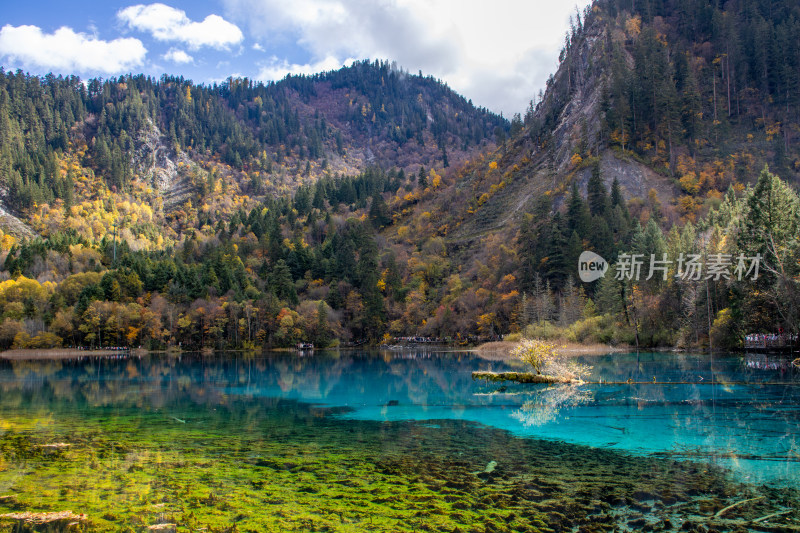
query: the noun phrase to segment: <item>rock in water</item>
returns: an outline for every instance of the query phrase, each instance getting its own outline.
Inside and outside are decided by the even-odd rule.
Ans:
[[[170,532],[174,533],[177,529],[177,525],[172,523],[162,523],[158,524],[152,525],[147,528],[149,531]]]
[[[498,463],[493,460],[488,463],[486,467],[483,471],[478,471],[472,473],[475,475],[491,474],[495,469]]]

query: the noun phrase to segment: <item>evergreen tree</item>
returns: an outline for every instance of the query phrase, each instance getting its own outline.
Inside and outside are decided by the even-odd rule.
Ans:
[[[626,206],[622,192],[621,186],[616,176],[612,183],[611,195],[610,198],[612,208],[619,206],[624,207]]]
[[[551,284],[556,290],[561,288],[569,275],[566,255],[567,251],[567,241],[563,234],[563,224],[560,212],[556,213],[552,219],[550,227],[550,237],[544,248],[545,250],[544,268],[546,281]]]
[[[427,174],[426,175],[424,166],[421,166],[418,173],[418,182],[420,189],[424,190],[428,187]]]
[[[607,191],[602,179],[600,165],[596,162],[592,167],[592,172],[587,185],[587,201],[591,215],[605,215],[608,209],[610,204]]]
[[[382,195],[378,192],[373,195],[368,217],[376,229],[382,228],[390,223],[392,219],[388,212],[388,209]]]
[[[588,234],[591,221],[588,207],[581,196],[576,182],[574,182],[571,191],[567,206],[567,224],[566,228],[569,233],[575,232],[580,236]]]
[[[596,216],[592,218],[591,230],[589,237],[589,242],[593,250],[607,260],[613,259],[615,249],[614,236],[608,223],[605,216]]]
[[[313,341],[315,345],[324,348],[330,343],[331,338],[331,334],[327,319],[328,314],[326,304],[324,300],[320,300],[317,306],[315,330],[315,337]]]
[[[268,279],[268,289],[280,299],[288,302],[293,305],[298,304],[298,297],[289,266],[282,258],[275,263]]]

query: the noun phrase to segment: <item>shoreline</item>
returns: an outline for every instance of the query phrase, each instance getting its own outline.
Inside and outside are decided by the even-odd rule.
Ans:
[[[0,360],[23,361],[50,360],[73,360],[88,357],[106,357],[118,355],[131,355],[140,356],[148,354],[164,354],[181,353],[183,350],[172,348],[164,350],[147,350],[142,348],[128,349],[88,349],[66,348],[38,349],[12,349],[0,352]],[[435,351],[463,351],[475,353],[486,359],[507,361],[515,359],[510,356],[510,351],[519,343],[515,341],[492,341],[471,348],[437,345]],[[614,353],[624,353],[635,351],[634,347],[626,345],[584,344],[569,342],[555,342],[558,350],[562,355],[577,356],[596,356]],[[338,347],[321,350],[326,351],[332,350],[345,351],[362,349],[366,347]],[[258,352],[261,350],[229,349],[221,352]],[[292,352],[293,348],[273,348],[268,351],[279,351]],[[408,346],[409,350],[418,347]],[[380,349],[377,347],[369,347],[373,349]]]
[[[12,349],[0,353],[0,359],[19,361],[48,360],[72,360],[84,357],[106,357],[114,355],[139,355],[139,349],[123,349],[117,350],[107,349],[85,350],[70,348],[54,348],[52,349]]]

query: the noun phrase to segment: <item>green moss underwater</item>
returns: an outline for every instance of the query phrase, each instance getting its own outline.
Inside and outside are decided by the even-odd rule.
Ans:
[[[22,520],[0,518],[0,531],[182,531],[231,532],[326,531],[349,532],[374,531],[517,532],[552,531],[798,531],[797,489],[748,485],[729,478],[724,471],[705,464],[652,457],[636,457],[613,451],[549,441],[517,438],[504,431],[460,421],[394,422],[360,421],[337,417],[343,411],[277,398],[227,396],[208,387],[181,384],[182,394],[172,397],[111,381],[101,385],[85,376],[80,383],[52,381],[42,385],[28,379],[2,388],[0,399],[0,515],[68,511],[85,514],[85,519],[38,525]]]

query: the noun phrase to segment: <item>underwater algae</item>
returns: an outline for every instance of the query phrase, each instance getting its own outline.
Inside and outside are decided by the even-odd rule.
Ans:
[[[463,420],[385,421],[353,417],[353,407],[332,407],[275,396],[275,391],[290,395],[301,388],[323,396],[361,386],[383,410],[402,409],[402,401],[432,402],[434,382],[450,388],[454,372],[465,363],[453,357],[417,360],[348,357],[299,359],[282,356],[251,361],[220,359],[154,359],[122,362],[19,364],[0,370],[0,515],[72,512],[87,517],[71,525],[58,524],[49,531],[409,531],[483,532],[582,531],[798,531],[797,488],[744,484],[719,467],[667,455],[635,456],[612,449],[515,436],[507,431]],[[576,398],[552,387],[519,407],[508,404],[525,424],[566,417]],[[14,518],[0,519],[0,531],[49,530]],[[443,387],[434,401],[458,406],[459,397]],[[465,383],[472,383],[469,367],[462,373]]]
[[[160,411],[93,409],[89,418],[58,409],[40,424],[31,424],[25,412],[5,413],[0,448],[0,513],[72,511],[86,514],[89,520],[75,525],[77,531],[145,531],[176,527],[178,531],[437,531],[463,532],[656,530],[689,529],[739,500],[763,496],[767,498],[731,509],[724,519],[763,516],[797,503],[796,491],[775,489],[763,494],[758,489],[729,481],[722,471],[702,464],[654,458],[635,458],[616,452],[554,442],[519,439],[503,431],[458,421],[438,421],[434,424],[341,420],[335,411],[286,400],[264,399],[256,405],[233,402],[209,411],[186,405],[166,413]],[[5,520],[0,530],[11,531],[16,522]]]

